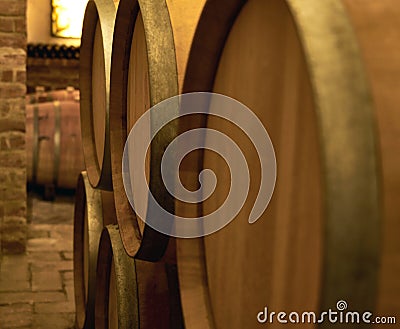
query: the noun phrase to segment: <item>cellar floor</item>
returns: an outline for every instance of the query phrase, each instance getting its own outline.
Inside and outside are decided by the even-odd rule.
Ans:
[[[0,328],[39,329],[65,329],[74,328],[74,320],[75,316],[74,303],[73,268],[73,218],[74,200],[72,195],[57,195],[55,202],[43,201],[41,195],[30,191],[27,210],[29,226],[28,233],[27,250],[25,254],[19,255],[3,255],[0,261]]]

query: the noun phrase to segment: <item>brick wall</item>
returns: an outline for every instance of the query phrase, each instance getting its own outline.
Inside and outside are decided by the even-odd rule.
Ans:
[[[64,89],[68,86],[72,86],[79,90],[79,60],[73,59],[27,58],[27,84],[28,92],[34,92],[36,86],[44,86],[47,90]]]
[[[0,0],[0,228],[1,252],[21,252],[25,251],[26,233],[26,165],[25,138],[25,105],[24,98],[26,91],[26,0]]]

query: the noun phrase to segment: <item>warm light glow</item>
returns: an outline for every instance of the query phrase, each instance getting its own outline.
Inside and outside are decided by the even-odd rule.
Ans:
[[[52,34],[57,37],[72,38],[80,38],[81,36],[83,19],[86,6],[88,0],[52,0]]]

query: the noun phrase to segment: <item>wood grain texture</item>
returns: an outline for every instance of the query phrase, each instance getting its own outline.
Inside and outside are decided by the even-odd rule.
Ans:
[[[154,328],[177,329],[182,328],[182,318],[176,308],[176,303],[179,297],[173,283],[176,278],[176,271],[168,265],[162,262],[155,263],[142,261],[131,258],[125,253],[117,225],[108,225],[102,233],[99,250],[98,272],[96,304],[96,328],[123,328],[130,329],[135,328],[150,329]]]
[[[109,130],[109,117],[111,56],[113,37],[113,33],[116,11],[116,3],[110,0],[94,0],[88,2],[85,13],[82,31],[80,54],[80,70],[79,74],[81,95],[80,99],[81,105],[82,137],[86,168],[90,182],[94,186],[108,191],[112,190]]]
[[[150,107],[149,67],[148,66],[147,49],[143,21],[140,11],[136,19],[132,40],[132,43],[130,55],[129,74],[127,89],[127,132],[130,132],[136,122]],[[148,201],[148,193],[144,192],[145,193],[135,193],[135,202],[147,205]],[[149,182],[150,174],[150,152],[147,152],[145,166],[147,183]],[[145,226],[144,222],[145,218],[143,218],[138,220],[140,232],[143,236]],[[135,158],[135,151],[130,152],[129,162],[134,164]],[[142,134],[149,136],[150,134],[150,124],[147,130]],[[133,178],[134,166],[130,166],[130,171]],[[139,143],[142,141],[132,140],[133,143]],[[147,136],[142,136],[140,138],[144,138]]]
[[[142,1],[120,1],[116,21],[111,84],[111,109],[110,113],[113,184],[115,190],[118,219],[124,245],[129,254],[140,259],[153,261],[161,258],[167,246],[168,238],[143,223],[133,212],[125,195],[122,179],[121,166],[123,149],[129,130],[137,120],[147,109],[163,100],[175,95],[182,89],[182,82],[192,38],[204,1],[194,3],[186,0],[172,0],[167,2],[159,1],[150,2]],[[156,168],[159,164],[166,145],[177,133],[177,127],[171,125],[168,130],[153,140],[146,159],[147,175],[150,189],[157,200],[163,200],[168,211],[174,213],[174,201],[166,192]],[[136,202],[147,203],[148,190],[135,194]]]
[[[75,188],[78,175],[84,168],[81,137],[80,130],[79,107],[79,103],[75,101],[65,101],[56,103],[52,102],[28,105],[26,107],[26,139],[27,161],[27,181],[41,185],[55,185],[62,188]],[[37,143],[37,149],[35,150],[34,118],[35,108],[37,109],[38,120]],[[55,148],[60,149],[58,167],[55,158]],[[56,110],[59,111],[60,119],[60,125],[57,129],[56,120]],[[59,144],[56,143],[54,138],[56,133],[60,136]],[[34,161],[34,157],[35,151],[38,155],[35,166]],[[36,181],[34,182],[32,177],[36,177]],[[36,169],[36,173],[32,172]]]
[[[166,4],[158,1],[152,2],[120,1],[115,28],[115,34],[112,70],[110,122],[111,126],[113,173],[113,183],[116,199],[116,206],[118,221],[123,242],[128,254],[144,260],[155,261],[161,258],[167,246],[168,238],[149,227],[145,227],[132,209],[126,196],[123,184],[121,167],[123,150],[128,133],[127,128],[135,123],[141,112],[145,111],[147,106],[151,106],[168,97],[177,93],[176,70],[175,56],[173,49],[173,38]],[[153,153],[159,153],[160,146],[153,142],[150,152],[150,160],[154,157]],[[137,194],[135,192],[135,197],[142,196],[146,199],[147,190]],[[132,52],[136,52],[137,58],[129,59]],[[136,33],[138,40],[134,40],[135,26],[139,27]],[[160,190],[152,186],[153,193],[157,194]],[[152,177],[151,181],[158,186],[158,180]],[[140,93],[148,91],[148,98]],[[141,67],[147,62],[152,64],[147,67]],[[148,85],[146,85],[146,76],[148,76]],[[137,17],[140,23],[136,25]],[[138,16],[140,8],[141,16]],[[142,49],[145,44],[146,50]],[[154,173],[149,171],[148,175]],[[137,74],[134,69],[138,69]]]
[[[105,142],[105,137],[106,133],[105,129],[106,125],[106,89],[105,64],[104,51],[105,53],[100,22],[98,19],[95,30],[93,44],[92,67],[92,110],[91,108],[94,132],[95,152],[98,164],[102,164],[104,156]]]
[[[79,175],[76,191],[74,218],[74,284],[75,296],[76,320],[75,324],[76,328],[85,328],[94,327],[95,322],[95,292],[96,286],[98,249],[101,235],[104,226],[116,224],[116,218],[113,193],[112,192],[95,189],[91,186],[85,171]]]
[[[117,225],[108,225],[103,230],[100,240],[97,267],[95,311],[95,328],[108,328],[131,329],[140,328],[139,321],[139,316],[138,289],[136,276],[135,261],[126,254],[124,250]]]
[[[377,121],[382,175],[383,195],[383,206],[384,218],[381,230],[383,239],[381,246],[381,268],[377,304],[377,314],[400,314],[400,283],[398,279],[400,275],[400,242],[398,235],[400,228],[400,213],[399,209],[400,197],[400,116],[399,106],[400,96],[400,11],[397,1],[389,0],[375,2],[352,0],[343,0],[356,33],[371,87],[375,105],[374,117]]]
[[[234,221],[222,230],[205,238],[205,258],[210,296],[216,327],[237,328],[250,328],[255,326],[254,313],[265,305],[278,310],[300,309],[317,310],[320,281],[322,220],[321,175],[315,117],[310,83],[307,74],[306,64],[290,13],[283,2],[271,2],[253,1],[245,5],[232,28],[224,47],[215,79],[213,91],[235,98],[250,108],[260,119],[269,132],[275,147],[278,166],[278,177],[273,198],[267,210],[257,223],[249,225],[247,219],[258,192],[260,177],[258,155],[244,135],[228,122],[209,118],[207,123],[208,127],[217,129],[235,140],[244,151],[252,181],[246,203]],[[230,179],[221,163],[221,159],[205,151],[204,166],[214,168],[222,188],[215,192],[215,196],[204,203],[203,210],[206,214],[217,208],[227,196]],[[241,298],[230,298],[233,291]],[[229,299],[229,308],[225,303]]]
[[[166,0],[174,36],[174,45],[176,57],[179,90],[181,93],[183,86],[183,81],[185,74],[188,57],[197,24],[203,7],[206,1],[204,0],[191,1],[185,0]]]
[[[238,140],[248,162],[252,178],[248,200],[236,219],[222,230],[203,239],[177,241],[179,275],[185,323],[190,328],[254,328],[259,326],[255,315],[267,305],[270,311],[315,310],[333,308],[340,298],[359,309],[373,309],[376,300],[379,254],[379,227],[381,216],[379,205],[379,173],[372,99],[356,38],[344,7],[337,1],[252,1],[208,1],[201,16],[195,35],[186,71],[184,91],[216,91],[238,99],[255,112],[268,130],[274,144],[278,162],[278,180],[272,201],[259,222],[249,226],[247,219],[258,188],[259,170],[254,151],[238,130],[230,124],[213,118],[208,119],[207,126],[220,130]],[[220,158],[209,152],[204,152],[203,163],[194,161],[191,171],[183,172],[183,181],[195,188],[193,181],[204,166],[216,170],[219,181],[215,194],[198,209],[186,209],[187,214],[209,213],[219,206],[227,194],[229,177]],[[280,327],[276,320],[270,327]],[[315,327],[310,324],[301,327]]]
[[[74,215],[74,280],[74,289],[76,313],[76,319],[75,324],[77,328],[85,328],[94,326],[95,285],[98,248],[103,225],[101,191],[91,188],[86,172],[82,172],[79,176],[76,192],[75,208]]]

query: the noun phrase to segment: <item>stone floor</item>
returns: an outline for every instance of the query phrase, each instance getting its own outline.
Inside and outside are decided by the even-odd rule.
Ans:
[[[74,328],[74,311],[73,262],[73,196],[69,195],[57,196],[55,202],[43,201],[39,194],[29,193],[28,210],[29,232],[26,254],[21,255],[3,255],[0,261],[0,328],[39,329],[65,329]]]

